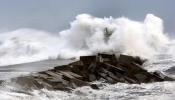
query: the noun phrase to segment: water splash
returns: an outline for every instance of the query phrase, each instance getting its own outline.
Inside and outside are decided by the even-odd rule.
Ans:
[[[70,29],[65,30],[60,32],[58,35],[54,35],[51,33],[38,30],[28,29],[20,29],[13,31],[0,34],[0,65],[5,65],[22,63],[27,62],[36,61],[50,58],[54,58],[58,57],[63,58],[77,58],[82,55],[88,55],[97,53],[102,52],[111,52],[119,54],[120,53],[128,54],[134,56],[140,56],[146,58],[151,58],[154,54],[158,52],[161,47],[166,45],[169,41],[166,35],[163,31],[163,23],[161,19],[151,14],[147,15],[144,21],[133,21],[129,19],[124,17],[118,18],[97,18],[87,14],[82,14],[77,16],[75,20],[71,24]]]

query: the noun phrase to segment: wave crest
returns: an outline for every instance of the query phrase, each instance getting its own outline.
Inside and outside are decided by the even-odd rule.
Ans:
[[[46,59],[51,57],[54,58],[58,57],[63,58],[67,58],[78,57],[82,55],[88,55],[101,52],[111,52],[119,54],[119,53],[128,54],[134,56],[140,56],[145,58],[149,58],[153,56],[157,52],[158,52],[161,47],[167,44],[169,40],[163,31],[163,21],[159,18],[151,14],[147,15],[144,21],[134,21],[124,17],[118,18],[111,18],[113,17],[105,18],[97,18],[87,14],[81,14],[76,17],[75,21],[71,22],[71,28],[60,32],[58,36],[54,35],[51,33],[38,30],[30,29],[20,29],[13,31],[0,34],[0,65],[5,65],[21,63],[34,61]]]

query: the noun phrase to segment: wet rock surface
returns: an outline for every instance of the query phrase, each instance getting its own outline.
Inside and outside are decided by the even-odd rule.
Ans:
[[[28,76],[23,76],[11,79],[14,83],[15,82],[23,87],[23,89],[27,90],[34,89],[40,89],[45,88],[51,90],[64,90],[68,91],[75,88],[83,86],[89,86],[95,89],[99,89],[98,85],[94,84],[92,84],[93,81],[97,81],[102,80],[107,83],[113,84],[119,82],[135,84],[166,81],[174,81],[174,79],[164,75],[160,72],[151,72],[151,73],[141,67],[145,61],[146,60],[143,60],[138,57],[134,57],[125,55],[121,55],[117,57],[113,54],[97,54],[99,55],[85,56],[81,56],[79,61],[74,62],[67,65],[59,66],[58,66],[53,69],[32,74]]]

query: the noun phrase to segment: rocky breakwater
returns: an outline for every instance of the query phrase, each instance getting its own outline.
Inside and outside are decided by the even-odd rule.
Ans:
[[[101,81],[112,84],[120,82],[132,84],[148,83],[153,82],[170,81],[174,81],[174,79],[164,75],[162,73],[158,72],[149,72],[146,70],[142,68],[142,66],[145,61],[146,60],[143,60],[138,57],[134,57],[126,55],[121,55],[117,57],[113,54],[97,54],[99,55],[85,56],[81,56],[79,61],[74,62],[67,65],[59,66],[58,66],[53,69],[29,75],[30,76],[23,76],[11,79],[14,83],[15,82],[20,85],[23,89],[27,90],[34,89],[40,89],[45,88],[51,90],[64,90],[68,91],[75,88],[83,86],[90,86],[95,89],[99,89],[98,85],[91,83],[94,81]]]

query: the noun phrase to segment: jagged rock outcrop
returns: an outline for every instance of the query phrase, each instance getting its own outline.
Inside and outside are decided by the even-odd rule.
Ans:
[[[81,56],[79,61],[74,62],[67,65],[59,66],[58,66],[53,69],[33,74],[29,76],[23,76],[16,78],[15,78],[11,80],[21,85],[24,89],[28,90],[29,89],[40,89],[45,88],[53,90],[70,90],[78,87],[85,86],[90,86],[95,89],[98,89],[98,86],[94,84],[91,84],[91,82],[96,81],[103,80],[104,82],[113,84],[119,82],[121,82],[135,84],[154,82],[169,81],[173,81],[175,80],[171,78],[166,76],[159,72],[153,72],[151,73],[141,67],[145,60],[143,60],[138,57],[134,57],[125,55],[121,55],[117,57],[113,54],[97,54],[99,55],[85,56]]]

